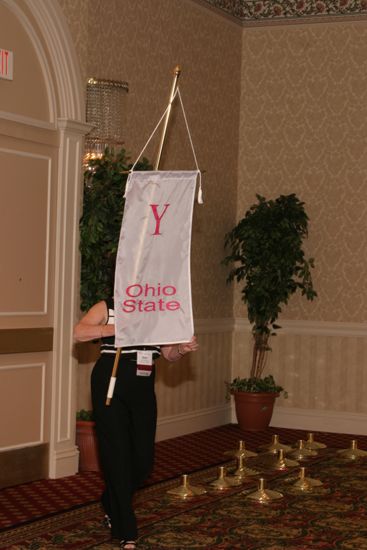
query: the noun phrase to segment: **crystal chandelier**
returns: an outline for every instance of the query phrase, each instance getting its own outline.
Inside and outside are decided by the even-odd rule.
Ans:
[[[92,159],[99,158],[103,155],[105,148],[114,149],[121,148],[123,144],[124,116],[126,109],[125,103],[128,90],[128,83],[124,81],[90,78],[87,82],[86,111],[86,122],[92,126],[91,131],[86,135],[85,142],[84,166],[88,166],[88,162]]]

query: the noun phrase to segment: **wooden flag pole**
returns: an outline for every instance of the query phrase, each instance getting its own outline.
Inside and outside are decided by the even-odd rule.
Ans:
[[[121,353],[121,349],[119,346],[116,351],[114,363],[111,375],[107,394],[106,401],[106,406],[109,406],[111,402],[113,396],[114,388],[116,382],[117,372]]]
[[[164,120],[161,138],[154,168],[154,170],[158,170],[164,144],[166,136],[169,118],[171,113],[172,107],[172,103],[174,99],[178,84],[178,80],[181,73],[181,69],[180,66],[176,66],[174,70],[174,77],[171,91],[169,101],[167,112]]]
[[[156,160],[154,166],[154,170],[158,170],[167,131],[168,123],[172,108],[172,104],[174,99],[178,84],[178,79],[181,73],[181,69],[180,66],[176,66],[174,70],[174,77],[168,105],[167,112],[165,116],[164,121],[161,138],[157,155]],[[109,406],[111,402],[113,396],[114,388],[116,381],[117,373],[121,352],[120,346],[116,351],[114,363],[110,379],[106,400],[105,405]]]

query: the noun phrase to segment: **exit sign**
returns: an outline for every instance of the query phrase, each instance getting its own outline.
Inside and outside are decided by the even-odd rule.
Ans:
[[[2,79],[13,80],[13,52],[5,49],[0,48],[0,78]]]

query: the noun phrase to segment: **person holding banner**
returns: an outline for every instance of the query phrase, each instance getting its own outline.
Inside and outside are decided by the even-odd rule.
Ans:
[[[74,331],[75,342],[82,342],[101,339],[101,354],[93,369],[91,381],[93,410],[99,447],[101,464],[105,480],[105,490],[102,497],[106,523],[111,529],[112,537],[120,539],[120,549],[136,549],[137,531],[137,524],[132,502],[134,492],[149,475],[153,468],[157,410],[154,383],[155,372],[154,361],[161,355],[170,362],[178,361],[187,353],[198,350],[198,344],[194,335],[190,342],[170,345],[151,345],[122,348],[113,397],[110,405],[106,407],[106,397],[116,352],[115,342],[114,304],[113,298],[95,304],[76,325]]]

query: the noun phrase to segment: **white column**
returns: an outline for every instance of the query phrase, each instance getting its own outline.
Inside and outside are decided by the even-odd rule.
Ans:
[[[75,474],[78,469],[78,451],[75,445],[76,380],[77,361],[73,355],[73,327],[76,320],[79,301],[79,220],[81,209],[82,183],[82,160],[84,135],[91,128],[87,124],[66,119],[58,119],[60,142],[58,165],[58,174],[55,252],[54,334],[52,371],[51,424],[49,463],[49,477],[56,478]]]

